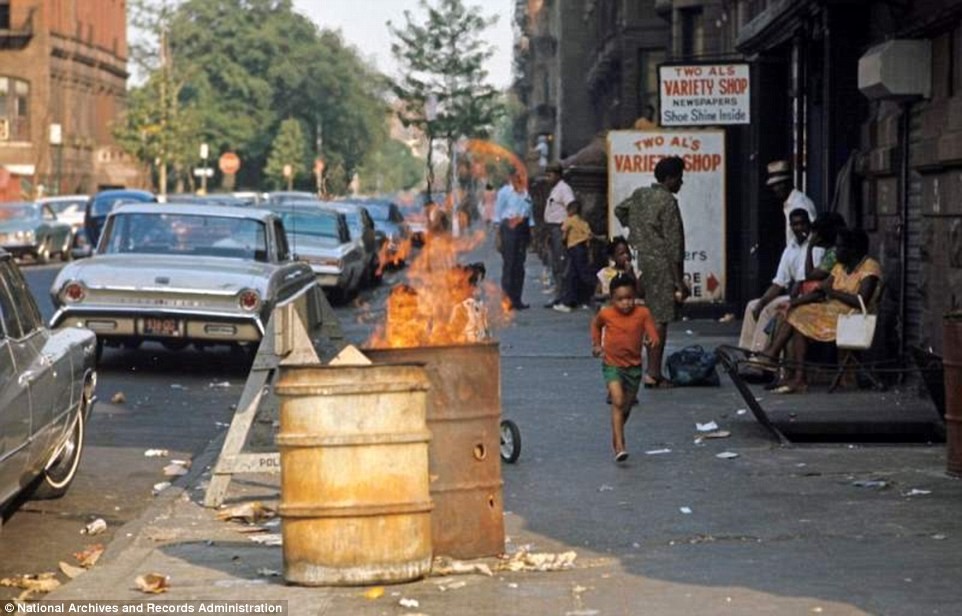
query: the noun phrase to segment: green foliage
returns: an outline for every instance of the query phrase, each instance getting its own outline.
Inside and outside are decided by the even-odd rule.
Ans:
[[[361,192],[369,194],[391,193],[413,188],[423,180],[424,173],[423,162],[417,158],[405,144],[395,139],[387,139],[369,153],[359,172]]]
[[[372,147],[386,138],[384,82],[337,33],[318,29],[307,17],[295,12],[291,0],[188,0],[167,4],[164,11],[155,11],[152,21],[140,11],[141,5],[154,6],[159,0],[135,0],[131,6],[135,20],[169,30],[174,78],[182,84],[177,93],[180,106],[196,110],[196,142],[207,141],[215,158],[223,151],[236,151],[243,161],[238,181],[243,186],[260,186],[270,150],[283,120],[291,118],[299,122],[310,160],[319,151],[329,170],[341,165],[348,177],[354,174]],[[150,101],[150,95],[137,96],[142,86],[131,91],[128,125],[145,114],[135,106]],[[148,46],[141,50],[134,44],[131,53],[150,75],[157,69]]]
[[[497,17],[482,17],[480,7],[465,5],[462,0],[438,0],[436,5],[420,0],[420,8],[427,13],[423,22],[417,22],[410,11],[405,11],[405,26],[401,28],[388,24],[393,37],[392,52],[400,65],[402,77],[391,82],[391,89],[403,105],[399,117],[405,125],[414,125],[426,131],[430,138],[440,137],[446,140],[450,160],[457,139],[461,136],[472,138],[487,138],[502,111],[498,91],[487,82],[488,72],[483,68],[494,52],[484,37],[484,31],[496,22]],[[431,119],[426,112],[426,105],[433,96],[437,102],[436,117]]]
[[[292,173],[292,180],[296,181],[303,176],[308,168],[309,154],[303,131],[300,122],[292,117],[281,123],[277,136],[273,143],[271,151],[264,169],[264,173],[275,188],[286,187],[288,182],[282,171],[285,166],[290,164]]]

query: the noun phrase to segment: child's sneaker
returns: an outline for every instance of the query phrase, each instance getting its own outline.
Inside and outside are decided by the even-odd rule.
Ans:
[[[619,463],[626,461],[628,459],[629,455],[627,451],[621,451],[617,453],[615,457],[615,461]]]
[[[553,310],[564,313],[568,313],[572,312],[572,308],[562,303],[558,303],[553,306]]]

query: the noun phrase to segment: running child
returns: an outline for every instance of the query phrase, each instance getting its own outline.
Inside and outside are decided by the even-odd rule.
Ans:
[[[598,312],[591,324],[592,354],[603,358],[602,370],[611,398],[612,443],[616,462],[624,462],[628,457],[624,435],[624,426],[630,414],[630,405],[639,390],[643,374],[641,353],[643,345],[653,346],[659,343],[658,333],[652,316],[647,307],[636,304],[635,277],[625,274],[619,274],[610,282],[611,304]]]

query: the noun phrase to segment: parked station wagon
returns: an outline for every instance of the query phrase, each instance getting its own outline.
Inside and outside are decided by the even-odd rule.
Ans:
[[[73,234],[70,224],[59,221],[50,204],[24,202],[0,204],[0,247],[19,257],[28,255],[34,258],[37,262],[46,263],[53,254],[57,254],[64,260],[70,259],[73,240]]]
[[[281,219],[269,211],[247,208],[177,204],[124,204],[109,215],[94,257],[63,267],[50,290],[56,310],[50,325],[58,328],[87,327],[96,333],[99,353],[104,345],[134,347],[146,340],[156,341],[175,351],[193,343],[196,347],[223,344],[254,351],[264,335],[266,324],[275,305],[314,283],[314,274],[308,265],[293,260]]]
[[[78,328],[52,332],[46,328],[35,302],[10,254],[0,250],[0,512],[17,495],[26,492],[35,497],[58,497],[65,493],[77,472],[84,443],[84,431],[93,402],[96,383],[95,337],[91,331]]]

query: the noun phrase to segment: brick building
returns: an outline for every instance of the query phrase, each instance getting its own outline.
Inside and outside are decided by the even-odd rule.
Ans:
[[[793,161],[796,185],[812,197],[820,211],[839,211],[851,225],[867,229],[886,274],[879,354],[904,361],[913,346],[942,353],[942,314],[962,309],[962,4],[957,0],[886,1],[882,0],[599,0],[531,0],[518,5],[528,18],[533,8],[556,16],[540,22],[555,39],[552,45],[527,45],[517,59],[519,92],[527,110],[528,146],[534,129],[560,135],[560,158],[587,147],[596,131],[628,128],[649,104],[657,106],[656,66],[662,61],[704,62],[740,60],[751,63],[752,125],[726,127],[728,251],[728,308],[736,312],[768,284],[784,242],[782,210],[765,183],[767,162],[783,158]],[[583,30],[566,41],[566,19]],[[541,70],[558,89],[537,85]],[[902,82],[927,84],[922,88],[899,90]],[[589,95],[580,101],[565,92],[580,89]],[[531,119],[551,119],[540,126]]]
[[[0,0],[0,164],[29,183],[33,195],[41,189],[47,194],[86,193],[103,186],[138,185],[141,179],[140,170],[114,142],[111,132],[112,122],[122,110],[126,94],[127,67],[126,0]]]

